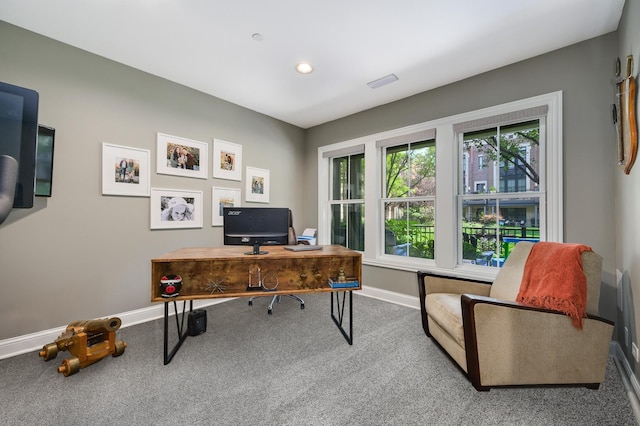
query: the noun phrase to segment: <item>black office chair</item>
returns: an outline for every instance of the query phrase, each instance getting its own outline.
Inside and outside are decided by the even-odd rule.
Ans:
[[[274,295],[271,300],[268,306],[268,314],[272,316],[273,310],[273,306],[275,302],[280,303],[283,296],[291,298],[299,302],[300,304],[300,309],[304,309],[305,305],[303,299],[295,295],[291,294],[287,294],[283,295]],[[293,226],[292,213],[289,209],[289,226],[288,245],[294,245],[298,244],[297,237]],[[255,297],[265,297],[263,296],[253,296],[248,301],[248,305],[251,306],[253,305],[253,301]],[[300,244],[309,244],[305,240],[304,242],[300,242]],[[268,292],[264,295],[267,296]]]

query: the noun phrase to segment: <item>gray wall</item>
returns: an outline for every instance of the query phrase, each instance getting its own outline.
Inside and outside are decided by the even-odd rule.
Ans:
[[[299,196],[303,192],[302,180],[289,177],[302,175],[304,130],[201,93],[0,22],[0,80],[36,90],[40,95],[39,123],[56,128],[56,139],[52,199],[36,197],[34,209],[14,209],[0,229],[0,270],[2,274],[0,305],[0,340],[66,325],[71,321],[118,314],[150,305],[150,259],[183,246],[222,246],[222,229],[211,225],[211,186],[242,188],[244,201],[244,186],[239,182],[214,179],[197,179],[155,174],[156,131],[209,143],[210,158],[213,150],[213,137],[243,145],[243,165],[269,169],[271,181],[270,205],[291,207],[296,227],[302,227],[303,203]],[[103,142],[151,150],[151,188],[202,190],[204,195],[204,225],[202,229],[172,230],[150,230],[149,198],[101,196],[101,146]]]
[[[305,201],[308,205],[306,223],[317,224],[317,161],[317,148],[324,145],[478,109],[560,90],[563,90],[564,188],[564,234],[566,242],[580,242],[591,246],[604,256],[604,268],[601,313],[608,318],[615,319],[615,220],[612,207],[614,203],[615,131],[611,119],[613,65],[617,46],[616,33],[607,35],[543,55],[367,111],[309,129],[306,138],[305,162],[308,170]],[[417,296],[417,281],[414,273],[392,270],[382,272],[377,268],[364,266],[363,284]]]
[[[615,202],[616,234],[615,264],[621,275],[621,298],[618,304],[616,321],[619,325],[618,330],[618,340],[634,372],[636,379],[640,378],[640,371],[636,362],[632,356],[631,342],[639,344],[640,320],[637,310],[640,305],[640,172],[640,155],[628,176],[618,169],[615,173],[615,189],[616,197]],[[634,75],[637,80],[640,63],[640,29],[637,25],[640,21],[640,0],[627,0],[618,31],[618,42],[617,53],[622,62],[624,70],[627,56],[632,54],[635,60]],[[625,328],[629,330],[629,336],[630,340],[628,346],[625,337]],[[636,124],[639,119],[639,112],[636,106]]]

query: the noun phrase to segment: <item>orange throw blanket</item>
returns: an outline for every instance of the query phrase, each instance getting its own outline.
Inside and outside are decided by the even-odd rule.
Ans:
[[[585,311],[587,299],[587,290],[586,277],[583,271],[581,254],[585,251],[591,251],[591,248],[585,245],[548,242],[538,242],[533,246],[525,264],[522,282],[515,301],[530,305],[560,311],[571,317],[573,325],[578,329],[582,329],[582,318],[586,317]]]

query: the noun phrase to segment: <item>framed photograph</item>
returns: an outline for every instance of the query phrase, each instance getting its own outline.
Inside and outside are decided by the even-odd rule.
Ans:
[[[212,226],[223,226],[223,207],[237,207],[241,206],[241,189],[224,188],[214,187],[212,189]]]
[[[149,197],[150,193],[150,151],[148,150],[115,145],[107,143],[102,143],[102,195],[110,195],[133,196]]]
[[[203,191],[160,189],[151,188],[150,207],[150,229],[203,228]]]
[[[213,156],[213,177],[223,179],[241,181],[242,165],[242,146],[237,144],[232,143],[217,139],[214,139]]]
[[[203,142],[182,138],[161,133],[157,133],[157,173],[204,179],[208,179],[208,144]]]
[[[270,182],[269,178],[270,174],[269,170],[262,169],[251,167],[246,167],[246,190],[245,201],[250,202],[269,203],[269,192]]]

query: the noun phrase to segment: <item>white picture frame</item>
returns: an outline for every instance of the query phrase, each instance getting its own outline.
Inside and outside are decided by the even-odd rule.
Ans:
[[[115,145],[108,143],[102,143],[102,195],[134,196],[141,197],[150,197],[150,150]]]
[[[246,166],[246,177],[245,175],[246,184],[245,201],[250,202],[267,203],[269,202],[270,180],[270,172],[269,170]]]
[[[224,222],[223,211],[224,207],[241,207],[241,190],[239,189],[230,188],[212,187],[212,226],[223,226]]]
[[[150,198],[150,229],[203,228],[203,191],[152,188]]]
[[[208,144],[203,142],[157,132],[157,173],[187,177],[204,179],[208,179]]]
[[[213,177],[215,178],[238,181],[242,181],[242,147],[241,145],[225,141],[218,139],[214,139],[213,148]]]

